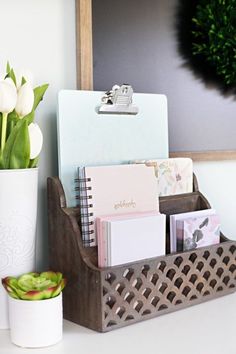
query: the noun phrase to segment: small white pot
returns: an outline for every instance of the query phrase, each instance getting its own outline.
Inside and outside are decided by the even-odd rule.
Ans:
[[[17,276],[35,270],[35,244],[37,208],[38,168],[32,168],[30,169],[18,169],[0,170],[0,279],[9,276]],[[0,329],[9,328],[7,300],[7,294],[0,281]]]
[[[9,313],[10,329],[11,341],[18,346],[29,348],[37,348],[49,346],[58,343],[62,338],[62,327],[63,323],[62,304],[62,293],[54,298],[43,300],[39,300],[33,301],[14,299],[8,296],[9,302]]]

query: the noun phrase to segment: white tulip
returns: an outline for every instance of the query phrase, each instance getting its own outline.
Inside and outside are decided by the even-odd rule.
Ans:
[[[2,114],[7,114],[13,111],[16,105],[17,101],[17,91],[15,86],[12,80],[8,78],[9,79],[7,79],[0,81],[0,112],[4,113]]]
[[[21,86],[18,91],[18,94],[17,101],[15,109],[17,113],[21,118],[25,116],[31,112],[33,107],[34,101],[34,92],[31,85],[27,82]]]
[[[16,86],[12,79],[10,77],[6,77],[8,78],[4,79],[4,82],[6,82],[10,84],[11,85],[16,88]]]
[[[30,142],[30,159],[33,159],[37,157],[40,153],[42,148],[43,142],[43,136],[41,130],[37,124],[35,123],[31,123],[28,127]]]

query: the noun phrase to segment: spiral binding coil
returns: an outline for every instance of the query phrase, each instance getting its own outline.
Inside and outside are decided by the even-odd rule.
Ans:
[[[95,238],[90,235],[95,235],[94,226],[94,221],[90,220],[93,214],[89,209],[93,208],[93,204],[91,202],[92,198],[92,194],[87,194],[92,190],[92,186],[87,186],[87,183],[91,182],[91,178],[85,178],[85,172],[84,168],[78,168],[79,178],[75,179],[76,186],[75,189],[77,193],[76,198],[78,208],[79,207],[80,211],[81,231],[83,243],[85,247],[90,246],[95,244]]]

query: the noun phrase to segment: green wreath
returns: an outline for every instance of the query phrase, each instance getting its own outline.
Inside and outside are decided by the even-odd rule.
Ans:
[[[225,91],[234,90],[236,93],[236,4],[236,0],[183,0],[180,1],[179,16],[179,36],[180,50],[194,70],[203,77],[206,81],[215,82]]]

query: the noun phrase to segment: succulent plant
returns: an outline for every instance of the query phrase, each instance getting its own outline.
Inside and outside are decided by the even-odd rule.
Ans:
[[[9,276],[2,279],[2,283],[4,287],[8,293],[12,298],[26,300],[40,300],[47,299],[55,297],[61,293],[65,286],[66,281],[63,277],[62,273],[58,272],[49,271],[45,272],[39,273],[32,272],[16,277]]]

